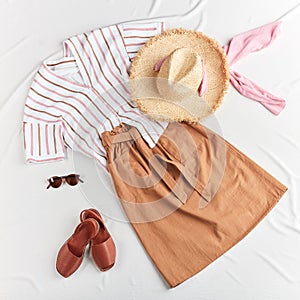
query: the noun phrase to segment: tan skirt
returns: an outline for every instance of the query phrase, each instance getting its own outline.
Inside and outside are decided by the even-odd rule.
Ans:
[[[259,223],[281,198],[287,188],[245,155],[218,135],[199,124],[170,123],[154,148],[150,148],[136,129],[125,124],[116,128],[111,132],[103,132],[102,142],[107,152],[108,166],[116,191],[129,220],[149,255],[160,272],[171,287],[178,285],[203,269],[242,239]]]

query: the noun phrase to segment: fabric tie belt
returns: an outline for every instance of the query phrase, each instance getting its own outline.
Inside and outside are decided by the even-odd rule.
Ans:
[[[201,203],[199,203],[199,207],[204,206],[211,200],[212,196],[211,194],[193,173],[183,164],[178,161],[167,159],[157,154],[155,154],[148,158],[150,168],[158,175],[160,179],[164,178],[164,181],[168,186],[172,192],[181,203],[185,204],[190,195],[188,194],[194,189],[200,194],[202,198]],[[108,150],[111,144],[116,144],[130,141],[134,141],[137,147],[139,147],[137,140],[142,138],[140,134],[136,128],[124,124],[119,125],[112,131],[102,133],[107,136],[103,141],[104,147]],[[189,183],[190,187],[189,191],[184,191],[181,184],[177,184],[173,177],[169,173],[166,168],[167,165],[171,165],[175,167],[180,173],[184,177],[180,180],[185,180]],[[148,178],[144,178],[145,181]],[[147,155],[146,153],[143,154]]]

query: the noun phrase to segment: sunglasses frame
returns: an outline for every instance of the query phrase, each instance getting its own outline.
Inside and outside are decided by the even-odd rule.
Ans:
[[[72,186],[74,186],[78,184],[79,182],[83,183],[84,182],[81,178],[80,180],[80,175],[78,174],[73,173],[65,176],[53,176],[48,179],[49,185],[47,187],[48,190],[50,187],[55,188],[59,188],[62,184],[66,182],[67,183]],[[56,179],[60,181],[58,186],[53,186],[53,185]],[[72,178],[76,179],[76,180],[75,184],[71,184],[69,181],[70,179],[74,179]]]

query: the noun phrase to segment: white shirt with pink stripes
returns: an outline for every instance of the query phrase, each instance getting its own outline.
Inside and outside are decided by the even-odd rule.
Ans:
[[[157,23],[137,24],[120,24],[98,29],[71,37],[63,42],[64,55],[60,60],[43,62],[35,77],[26,100],[23,125],[24,145],[26,152],[26,161],[38,163],[62,160],[65,155],[65,148],[67,147],[96,159],[101,165],[106,166],[106,153],[101,142],[101,132],[109,131],[124,122],[137,128],[150,147],[154,146],[168,124],[164,122],[155,122],[139,111],[135,103],[131,100],[128,85],[130,65],[138,50],[149,38],[162,32],[164,25],[162,21]]]

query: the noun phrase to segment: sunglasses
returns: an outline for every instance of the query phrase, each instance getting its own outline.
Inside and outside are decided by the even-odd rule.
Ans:
[[[67,182],[69,185],[74,186],[81,182],[83,183],[83,180],[79,179],[80,175],[76,174],[70,174],[66,176],[54,176],[48,179],[49,183],[49,184],[47,187],[48,190],[50,186],[54,188],[56,188],[60,187],[62,183]]]

